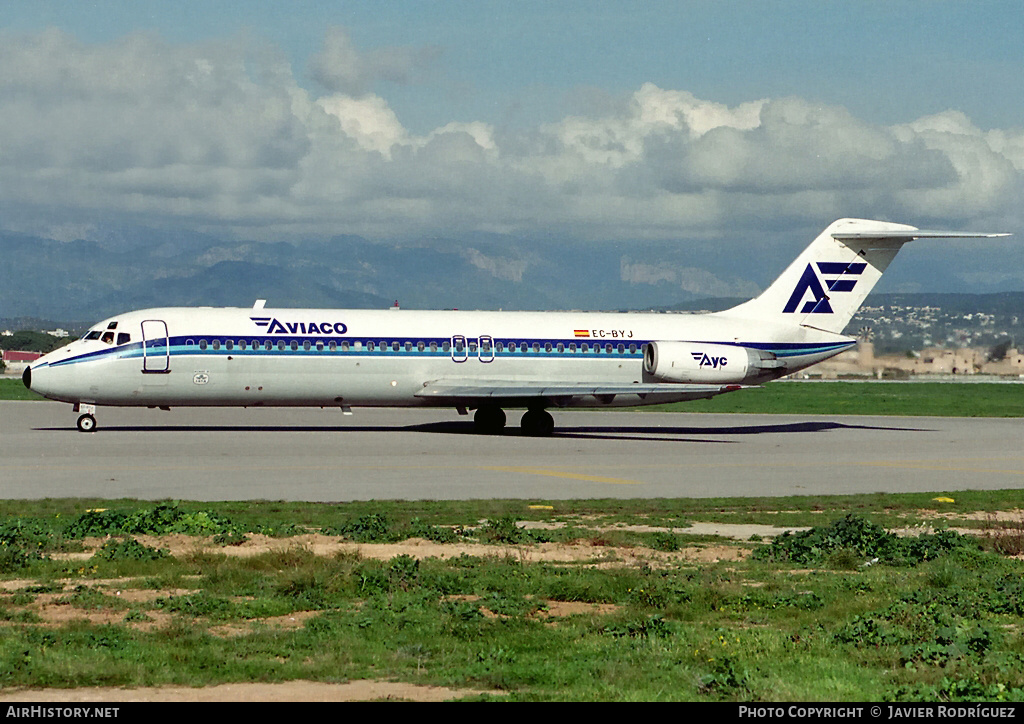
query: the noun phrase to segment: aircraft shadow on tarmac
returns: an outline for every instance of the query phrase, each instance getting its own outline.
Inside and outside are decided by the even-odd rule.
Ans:
[[[612,425],[564,426],[556,428],[550,438],[638,440],[643,441],[698,442],[732,443],[736,441],[703,438],[708,435],[752,435],[797,433],[801,434],[848,430],[868,430],[914,432],[929,432],[934,430],[923,428],[849,424],[831,421],[809,421],[779,423],[721,426],[711,425],[687,426],[632,426]],[[471,421],[455,420],[402,426],[360,425],[343,426],[281,425],[258,426],[252,425],[115,425],[101,427],[90,435],[108,432],[232,432],[294,433],[299,432],[339,433],[372,432],[412,432],[463,435],[479,435]],[[501,433],[487,437],[525,437],[518,427],[508,427]],[[76,428],[60,427],[35,428],[40,431],[78,432]]]

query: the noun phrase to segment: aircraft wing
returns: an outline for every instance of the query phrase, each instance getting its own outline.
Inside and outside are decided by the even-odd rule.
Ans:
[[[542,400],[548,405],[561,407],[567,405],[575,398],[590,396],[606,405],[623,396],[635,396],[637,404],[644,402],[649,404],[662,398],[667,402],[703,399],[746,387],[742,385],[714,385],[671,383],[640,383],[616,385],[575,384],[562,382],[453,380],[449,379],[426,382],[423,388],[415,393],[416,397],[433,400],[441,404],[473,406],[483,402],[510,405],[522,404],[535,400]]]

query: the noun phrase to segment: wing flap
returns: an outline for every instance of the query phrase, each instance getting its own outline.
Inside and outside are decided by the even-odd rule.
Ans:
[[[614,398],[635,395],[638,401],[650,402],[664,397],[666,402],[708,398],[744,387],[740,385],[709,385],[674,383],[643,383],[616,385],[577,384],[560,382],[520,381],[438,380],[425,383],[423,388],[415,393],[416,397],[428,399],[444,404],[472,405],[477,402],[490,402],[503,401],[510,404],[535,400],[541,400],[553,406],[565,406],[575,399],[581,399],[589,396],[604,404],[610,404]]]

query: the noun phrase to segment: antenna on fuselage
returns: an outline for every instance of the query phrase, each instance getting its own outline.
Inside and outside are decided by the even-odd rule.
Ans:
[[[263,299],[257,299],[253,305],[253,309],[263,309],[265,306],[267,300]]]

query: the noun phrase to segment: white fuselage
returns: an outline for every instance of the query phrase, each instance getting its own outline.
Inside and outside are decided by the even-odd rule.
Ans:
[[[31,368],[31,388],[49,398],[78,404],[128,406],[404,406],[450,404],[421,395],[425,386],[447,382],[496,386],[503,384],[627,385],[655,382],[753,384],[801,369],[832,356],[854,344],[851,338],[806,326],[737,318],[728,314],[587,313],[207,308],[157,308],[123,314],[98,323],[84,338],[41,358]],[[651,342],[684,342],[690,345],[676,348],[694,370],[672,378],[654,377],[644,369],[644,349]],[[771,368],[756,372],[727,367],[724,350],[756,350],[776,361]],[[671,395],[659,394],[652,398],[626,394],[603,397],[575,397],[565,403],[572,406],[634,405],[671,400]]]

